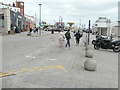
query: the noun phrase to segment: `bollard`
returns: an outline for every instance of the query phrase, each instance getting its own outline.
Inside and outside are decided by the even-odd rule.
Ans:
[[[85,56],[89,58],[93,58],[93,55],[91,50],[86,50],[85,55]]]
[[[88,44],[86,47],[86,50],[89,50],[90,48],[90,46]]]
[[[84,63],[84,68],[87,70],[91,71],[95,71],[97,66],[97,64],[95,60],[86,60]]]

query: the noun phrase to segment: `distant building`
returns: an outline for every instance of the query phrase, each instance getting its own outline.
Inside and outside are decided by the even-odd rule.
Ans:
[[[0,34],[1,32],[7,34],[11,31],[13,32],[15,26],[18,26],[19,30],[19,32],[23,31],[27,31],[25,30],[29,31],[31,27],[32,28],[33,28],[37,26],[38,28],[39,24],[39,20],[35,19],[33,16],[25,15],[24,12],[24,2],[16,1],[16,5],[13,1],[13,4],[12,5],[8,4],[6,4],[0,3]]]
[[[63,30],[65,26],[65,23],[63,22],[57,22],[56,21],[55,26],[54,28],[58,30]]]
[[[32,16],[26,15],[25,13],[24,17],[26,18],[26,22],[27,26],[26,27],[28,31],[28,28],[35,28],[36,26],[35,18]]]
[[[25,28],[26,24],[25,21],[26,21],[25,17],[22,16],[20,12],[15,12],[7,8],[0,8],[0,17],[1,15],[0,20],[0,24],[1,32],[4,33],[8,34],[10,31],[11,29],[12,31],[14,26],[18,26],[20,31],[24,29],[25,31],[26,27]]]
[[[6,8],[11,10],[15,12],[20,12],[20,8],[16,7],[15,7],[14,3],[13,5],[8,4],[10,5],[6,4],[0,3],[0,8]]]
[[[24,2],[16,1],[16,7],[20,8],[20,12],[24,17]]]
[[[95,32],[96,32],[100,35],[106,36],[110,36],[112,34],[112,30],[115,25],[114,24],[111,20],[105,17],[99,17],[93,25],[92,27],[92,31]]]

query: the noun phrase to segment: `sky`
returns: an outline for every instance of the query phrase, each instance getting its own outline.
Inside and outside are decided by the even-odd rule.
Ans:
[[[40,9],[38,4],[42,4],[41,9],[42,9],[41,13],[42,15],[41,19],[43,20],[41,21],[45,21],[49,24],[54,24],[54,23],[59,21],[59,19],[60,15],[63,19],[63,23],[64,21],[66,24],[67,26],[67,22],[72,22],[76,23],[73,25],[78,27],[80,25],[80,21],[82,26],[83,23],[83,25],[85,24],[87,28],[89,20],[91,20],[91,24],[95,23],[95,22],[98,18],[99,17],[103,16],[108,18],[112,20],[112,21],[116,23],[118,20],[118,1],[120,0],[17,0],[18,1],[24,1],[25,6],[25,14],[32,16],[35,16],[35,12],[39,20]],[[15,0],[0,0],[0,2],[3,2],[9,4],[13,4],[11,3],[17,1]]]

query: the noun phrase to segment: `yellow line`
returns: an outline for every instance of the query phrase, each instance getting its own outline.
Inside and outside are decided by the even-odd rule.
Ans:
[[[22,72],[26,72],[35,71],[44,70],[55,69],[60,68],[65,72],[69,72],[60,65],[56,65],[58,66],[52,66],[38,67],[33,67],[31,71],[29,68],[20,69],[19,71]],[[10,75],[17,74],[17,70],[12,70],[7,72],[10,72],[8,73],[4,72],[0,73],[0,77]]]
[[[34,71],[45,70],[44,68],[40,67],[35,67],[31,68],[34,69],[30,71]]]
[[[29,68],[24,68],[26,69],[20,69],[20,72],[29,72],[30,71]]]
[[[16,70],[10,70],[13,71],[18,71]]]
[[[63,72],[69,72],[60,65],[56,65],[63,70],[65,71]]]
[[[0,77],[4,76],[13,75],[15,73],[5,73],[7,74],[0,75]]]

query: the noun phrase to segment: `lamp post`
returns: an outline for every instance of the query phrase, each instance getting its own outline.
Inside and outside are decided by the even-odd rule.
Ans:
[[[80,23],[79,25],[79,29],[81,29],[81,19],[79,19]]]
[[[88,44],[89,46],[90,36],[90,19],[89,21],[89,25],[88,36]]]
[[[39,25],[41,26],[41,5],[43,4],[39,4],[40,8],[40,15],[39,19],[40,19]],[[41,36],[41,28],[39,28],[39,33]]]
[[[59,16],[59,26],[60,24],[59,29],[61,30],[62,18],[63,17]]]

